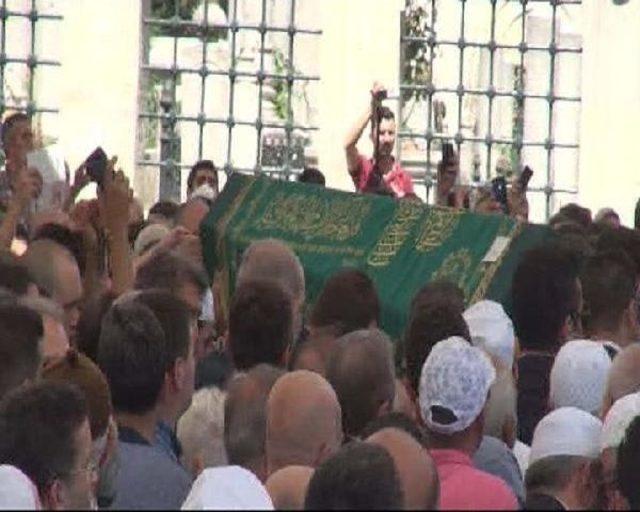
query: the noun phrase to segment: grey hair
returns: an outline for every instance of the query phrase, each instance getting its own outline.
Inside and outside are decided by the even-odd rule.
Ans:
[[[226,397],[225,392],[216,387],[199,389],[193,396],[192,404],[177,423],[177,435],[183,449],[184,464],[187,468],[197,455],[201,456],[205,467],[217,467],[227,465],[227,456],[224,445],[224,405]]]
[[[290,294],[295,301],[303,301],[305,296],[305,281],[304,270],[298,256],[283,242],[276,239],[265,239],[251,243],[248,248],[244,251],[237,275],[237,286],[246,281],[259,280],[269,280],[277,282],[284,290]]]

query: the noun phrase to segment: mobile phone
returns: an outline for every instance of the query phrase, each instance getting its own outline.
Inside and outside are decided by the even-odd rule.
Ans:
[[[443,142],[442,145],[442,160],[444,164],[446,164],[451,161],[455,158],[455,153],[453,145],[449,142]]]
[[[102,187],[108,159],[107,155],[101,147],[97,147],[87,158],[85,161],[85,166],[89,177],[93,181],[100,187]]]
[[[497,177],[492,180],[491,184],[492,184],[491,188],[493,199],[500,204],[502,209],[505,214],[508,214],[509,212],[507,197],[507,188],[506,179],[503,177]]]
[[[521,174],[519,178],[519,183],[522,191],[526,191],[528,187],[530,181],[534,173],[532,169],[528,166],[525,166],[525,167]]]

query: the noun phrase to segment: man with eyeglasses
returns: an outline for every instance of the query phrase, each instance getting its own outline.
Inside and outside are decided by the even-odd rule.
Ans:
[[[28,476],[37,488],[44,510],[63,510],[96,509],[94,492],[96,481],[96,468],[92,456],[91,432],[86,402],[81,392],[69,383],[41,382],[21,387],[9,393],[0,404],[0,463],[15,466]]]

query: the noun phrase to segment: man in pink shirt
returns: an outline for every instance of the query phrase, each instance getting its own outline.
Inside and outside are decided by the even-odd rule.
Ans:
[[[392,154],[394,148],[396,136],[396,125],[394,113],[388,108],[379,105],[379,99],[386,96],[386,90],[380,84],[375,83],[371,92],[372,100],[366,111],[347,136],[345,147],[349,172],[358,192],[371,192],[394,196],[395,198],[415,197],[412,180],[408,173],[404,171]],[[378,149],[377,172],[375,158],[367,158],[359,153],[356,146],[369,121],[374,121],[372,125],[371,138],[374,142],[375,121],[373,117],[377,113],[379,119],[378,132]]]
[[[473,467],[472,458],[483,438],[484,410],[490,388],[495,378],[495,370],[488,356],[480,349],[472,346],[462,338],[454,337],[440,342],[434,346],[423,367],[419,387],[419,402],[421,415],[427,429],[427,439],[430,453],[436,464],[440,480],[440,510],[518,510],[517,499],[504,481]]]

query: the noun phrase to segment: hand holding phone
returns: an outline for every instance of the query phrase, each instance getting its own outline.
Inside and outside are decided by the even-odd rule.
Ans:
[[[527,189],[530,181],[534,173],[532,169],[526,165],[520,176],[518,180],[520,187],[521,192],[525,192]]]
[[[507,194],[507,188],[506,179],[503,177],[497,177],[492,180],[491,185],[492,183],[491,189],[492,195],[495,201],[499,203],[501,207],[503,212],[508,215],[509,214],[509,210]]]
[[[107,167],[108,158],[102,147],[97,147],[87,158],[84,164],[87,174],[90,178],[93,181],[101,188],[103,187],[104,177]]]

